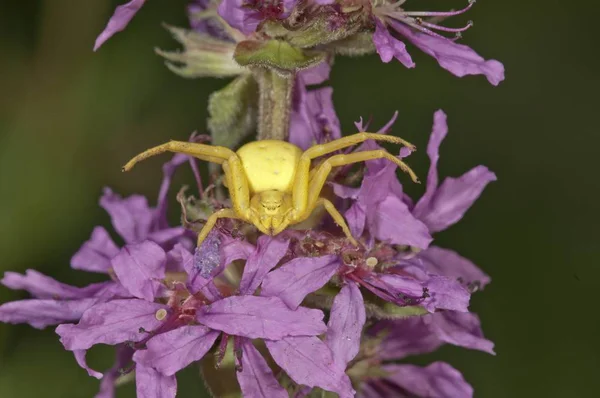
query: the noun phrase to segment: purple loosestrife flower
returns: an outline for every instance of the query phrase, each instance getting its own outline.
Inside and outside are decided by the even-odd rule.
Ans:
[[[246,396],[256,396],[257,391],[270,391],[271,396],[284,396],[285,392],[268,369],[265,361],[251,344],[251,339],[263,339],[275,360],[289,375],[338,393],[343,396],[352,396],[353,391],[344,371],[331,366],[327,348],[316,336],[326,331],[322,311],[301,307],[291,310],[278,298],[252,295],[267,272],[274,267],[286,253],[289,242],[265,236],[259,239],[258,245],[251,253],[243,248],[224,248],[219,255],[224,263],[247,254],[247,260],[238,290],[223,278],[205,280],[199,292],[188,284],[177,282],[162,285],[157,294],[141,299],[116,300],[93,307],[86,311],[77,325],[60,325],[57,330],[66,349],[78,352],[88,349],[96,344],[127,345],[134,349],[133,359],[136,364],[136,374],[142,369],[143,378],[137,377],[138,392],[150,382],[169,391],[161,396],[174,396],[175,373],[193,362],[200,360],[213,345],[219,335],[223,334],[221,346],[223,351],[229,336],[233,336],[240,384]],[[156,251],[163,250],[152,242],[145,242],[147,250],[134,253],[129,261],[145,269],[147,274],[154,274],[159,267],[166,273],[165,263],[166,253],[161,254]],[[308,366],[319,366],[323,371],[316,380],[301,379],[308,372]],[[310,358],[309,363],[299,362],[299,352],[312,347],[318,355]],[[181,256],[180,268],[190,269],[190,265],[196,262],[190,252]],[[130,266],[130,272],[122,278],[132,277],[140,285],[139,271]],[[248,245],[230,241],[229,245]],[[150,275],[145,282],[157,280]],[[199,285],[197,275],[195,285]]]
[[[466,75],[483,74],[494,85],[498,85],[504,78],[504,66],[496,60],[486,60],[469,47],[455,42],[459,35],[472,26],[472,22],[461,28],[448,28],[423,18],[446,18],[466,13],[474,4],[476,0],[470,0],[467,6],[461,10],[444,12],[408,11],[404,9],[405,0],[394,2],[382,1],[374,1],[372,9],[375,25],[375,32],[373,36],[373,42],[383,62],[390,62],[394,57],[407,67],[412,69],[415,65],[403,42],[394,37],[393,32],[411,43],[422,51],[435,58],[442,67],[458,77],[462,77]],[[448,38],[437,32],[455,34],[455,39]]]

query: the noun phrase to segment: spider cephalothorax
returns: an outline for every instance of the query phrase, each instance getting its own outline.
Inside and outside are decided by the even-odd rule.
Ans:
[[[397,137],[372,133],[362,132],[309,148],[304,152],[298,147],[285,141],[269,140],[251,142],[243,146],[236,152],[228,148],[188,142],[172,141],[147,150],[133,158],[122,169],[127,172],[138,162],[152,156],[168,151],[190,155],[202,160],[222,164],[225,176],[225,184],[229,191],[233,208],[218,210],[210,216],[198,236],[198,246],[204,240],[219,218],[236,218],[253,224],[262,232],[269,235],[277,235],[290,225],[297,224],[307,219],[316,207],[323,206],[341,228],[351,242],[357,244],[342,216],[330,201],[319,196],[332,168],[368,160],[385,158],[393,162],[410,175],[414,182],[419,181],[413,171],[401,160],[382,149],[334,155],[324,160],[311,170],[311,163],[314,159],[370,139],[402,144],[414,151],[415,146]]]

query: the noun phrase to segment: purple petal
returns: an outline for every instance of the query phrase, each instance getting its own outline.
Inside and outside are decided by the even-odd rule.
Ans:
[[[284,388],[278,383],[266,361],[254,346],[251,341],[247,339],[243,339],[241,346],[243,352],[242,361],[242,370],[237,373],[237,378],[241,388],[243,397],[264,398],[288,398],[288,394]]]
[[[112,285],[113,282],[96,283],[83,288],[79,288],[61,283],[35,270],[27,270],[25,275],[12,272],[6,272],[3,279],[0,282],[5,286],[14,290],[24,289],[37,298],[46,299],[54,298],[52,299],[70,299],[89,298],[94,296],[108,286]]]
[[[92,369],[88,366],[86,360],[86,356],[87,350],[76,350],[74,351],[73,351],[76,361],[80,367],[81,367],[87,371],[89,376],[93,377],[97,379],[101,379],[103,378],[103,374]]]
[[[467,313],[451,311],[445,311],[437,314],[433,314],[423,317],[423,322],[428,325],[431,331],[443,342],[467,348],[495,354],[493,349],[494,343],[484,337],[478,316],[473,313]]]
[[[463,312],[467,312],[470,298],[469,292],[459,283],[453,279],[439,276],[433,276],[426,284],[426,286],[429,290],[430,297],[425,300],[422,304],[428,311],[433,312],[439,309],[451,310]]]
[[[420,248],[427,248],[432,240],[431,236],[426,225],[413,216],[405,203],[398,197],[393,195],[389,195],[374,208],[367,211],[367,220],[370,233],[380,240],[395,244],[400,244]]]
[[[376,28],[372,38],[376,49],[381,59],[385,63],[389,63],[394,58],[401,62],[406,68],[414,68],[415,64],[412,59],[409,53],[407,52],[405,44],[392,36],[385,26],[378,20],[376,20]]]
[[[393,321],[380,321],[368,332],[373,335],[383,333],[384,338],[379,347],[377,356],[383,360],[399,360],[411,355],[423,354],[433,352],[445,343],[432,331],[431,324],[433,319],[444,314],[440,312],[435,314],[430,314],[423,316],[415,316]]]
[[[137,398],[175,398],[177,391],[177,382],[175,376],[166,376],[151,368],[138,364],[135,371],[136,381],[136,393]]]
[[[496,180],[496,175],[483,166],[478,166],[457,179],[447,177],[438,188],[438,178],[437,165],[439,157],[439,148],[448,131],[446,115],[442,110],[435,112],[433,130],[428,145],[427,152],[431,162],[428,174],[426,191],[413,209],[413,214],[427,225],[431,232],[437,232],[447,228],[461,219],[466,212],[480,195],[488,183]]]
[[[309,91],[304,88],[299,88],[290,118],[290,122],[289,141],[294,144],[303,149],[307,149],[311,146],[317,144],[330,141],[341,137],[341,129],[339,120],[334,110],[332,98],[333,89],[330,86]]]
[[[124,30],[130,21],[144,4],[146,0],[132,0],[128,3],[117,7],[114,12],[105,28],[97,38],[94,47],[95,52],[100,46],[116,33]]]
[[[349,377],[345,374],[345,370],[335,363],[331,352],[327,345],[317,337],[290,337],[277,341],[265,341],[266,345],[274,360],[288,375],[294,382],[311,387],[319,387],[326,390],[338,393],[341,398],[348,398],[353,397],[355,392],[352,388]]]
[[[302,335],[309,336],[316,335],[326,332],[326,327],[323,321],[323,313],[319,310],[301,307],[295,310],[290,310],[283,301],[276,297],[242,296],[231,296],[211,304],[198,313],[197,320],[208,327],[222,331],[230,335],[277,340],[287,336],[295,336]]]
[[[419,219],[428,209],[437,189],[439,182],[438,172],[437,167],[439,159],[439,153],[441,144],[448,132],[447,119],[447,115],[441,110],[435,111],[433,126],[427,148],[427,153],[430,160],[430,166],[428,172],[426,187],[426,191],[415,206],[412,213]]]
[[[491,281],[490,277],[469,260],[461,256],[457,253],[453,251],[435,246],[430,246],[429,248],[419,253],[413,261],[419,262],[429,273],[436,274],[452,278],[458,279],[467,286],[477,286],[477,288],[483,288]]]
[[[389,364],[382,367],[384,371],[389,373],[386,379],[406,391],[412,396],[435,398],[469,398],[473,396],[473,389],[464,379],[460,372],[448,364],[443,362],[435,362],[424,368],[413,365],[401,365]]]
[[[289,240],[280,240],[263,234],[258,240],[255,252],[248,257],[244,270],[239,289],[242,294],[248,293],[252,294],[258,287],[267,273],[276,266],[286,253],[289,245]]]
[[[48,326],[70,321],[76,321],[80,319],[85,311],[93,305],[97,303],[96,299],[91,298],[87,299],[62,301],[46,299],[42,300],[38,299],[23,300],[10,302],[0,305],[0,322],[15,324],[22,323],[27,323],[35,328],[42,329]]]
[[[333,255],[318,257],[308,257],[296,258],[290,261],[279,268],[269,273],[265,278],[262,285],[261,295],[266,297],[275,296],[283,300],[288,307],[295,310],[300,304],[307,294],[311,293],[319,289],[325,285],[337,271],[339,264],[338,256]]]
[[[408,39],[417,47],[429,55],[435,58],[442,67],[458,77],[462,77],[466,75],[476,75],[481,74],[485,75],[490,83],[496,86],[504,79],[504,68],[502,64],[495,60],[486,60],[479,55],[468,46],[456,43],[448,39],[436,37],[415,31],[399,22],[390,19],[389,22],[394,29]]]
[[[109,213],[115,230],[122,236],[126,243],[137,243],[146,239],[149,233],[155,211],[148,206],[147,200],[144,196],[138,195],[133,195],[125,199],[114,193],[109,188],[105,188],[103,195],[100,200],[100,205]]]
[[[84,243],[71,259],[71,268],[92,272],[107,273],[110,268],[110,261],[119,251],[119,249],[112,240],[107,231],[102,227],[95,227],[92,233],[91,239]]]
[[[494,344],[483,336],[479,320],[476,314],[451,311],[442,312],[416,317],[411,317],[400,320],[379,322],[368,332],[373,335],[383,332],[385,337],[380,346],[378,356],[383,360],[399,360],[411,355],[425,354],[432,352],[444,344],[450,344],[494,354],[493,348]]]
[[[218,7],[218,13],[228,24],[244,33],[245,35],[249,35],[253,33],[262,19],[260,14],[248,7],[244,7],[244,0],[222,0]]]
[[[365,228],[366,222],[366,212],[363,206],[362,207],[359,203],[355,203],[345,212],[344,216],[347,222],[353,237],[358,237],[362,236]]]
[[[181,244],[177,243],[167,254],[166,272],[185,272],[185,268],[184,265],[193,262],[193,254]]]
[[[297,84],[310,85],[316,85],[324,83],[325,81],[329,79],[331,68],[330,64],[326,60],[310,68],[301,70],[297,74],[297,79],[302,80]]]
[[[169,376],[173,375],[190,364],[203,358],[206,353],[212,346],[220,333],[209,329],[203,326],[183,326],[165,333],[156,336],[152,338],[146,343],[147,349],[136,352],[134,356],[135,363],[154,368],[163,374]]]
[[[116,350],[116,359],[114,365],[106,372],[105,372],[101,382],[99,391],[94,398],[114,398],[115,394],[115,384],[117,380],[122,374],[122,369],[126,368],[131,361],[134,350],[130,347],[126,345],[119,345]]]
[[[355,283],[351,282],[344,286],[335,298],[331,309],[325,341],[333,353],[334,360],[337,365],[345,369],[347,365],[359,352],[362,329],[366,321],[366,317],[364,303],[362,295],[358,287]]]
[[[429,227],[430,231],[435,232],[444,230],[459,221],[473,204],[477,200],[488,183],[496,180],[495,174],[483,166],[478,166],[458,178],[446,178],[442,183],[436,192],[427,212],[420,218]]]
[[[144,331],[151,332],[163,323],[156,318],[156,312],[161,309],[168,310],[167,306],[136,299],[116,300],[96,305],[84,312],[78,324],[66,324],[58,326],[56,331],[61,337],[62,344],[69,350],[78,350],[87,349],[96,344],[104,344],[113,345],[128,341],[136,342],[144,339],[148,335]]]
[[[161,229],[148,234],[147,239],[152,241],[158,244],[162,247],[169,249],[175,243],[180,240],[184,236],[188,235],[189,231],[182,227],[175,227],[171,228]]]
[[[153,301],[161,286],[160,280],[164,279],[165,275],[166,255],[162,248],[155,243],[150,241],[146,241],[138,244],[133,244],[125,246],[117,256],[115,256],[111,262],[113,268],[121,284],[130,291],[133,296],[144,299],[148,301]]]

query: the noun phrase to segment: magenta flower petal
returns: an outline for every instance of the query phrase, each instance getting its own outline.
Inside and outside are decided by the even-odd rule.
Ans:
[[[450,344],[493,354],[494,343],[484,338],[479,319],[476,314],[451,311],[444,311],[438,313],[417,317],[412,317],[401,320],[379,322],[368,332],[373,335],[383,331],[385,337],[380,346],[379,357],[384,360],[399,360],[411,355],[431,353],[444,344]]]
[[[185,272],[185,264],[191,263],[193,260],[193,254],[181,244],[177,243],[167,254],[166,269],[167,272]]]
[[[467,312],[470,298],[469,292],[459,283],[455,280],[450,278],[438,276],[433,276],[426,284],[430,297],[423,302],[422,304],[428,311],[433,312],[438,309],[451,310],[463,312]]]
[[[166,255],[162,248],[155,243],[150,241],[146,241],[138,244],[133,244],[125,246],[117,256],[115,256],[111,262],[113,268],[122,285],[130,291],[133,296],[144,299],[148,301],[153,301],[161,286],[160,280],[164,279],[165,275]]]
[[[331,352],[327,345],[317,337],[300,336],[302,337],[290,337],[277,341],[266,340],[266,345],[274,360],[288,375],[292,380],[301,385],[312,387],[318,387],[339,394],[340,398],[348,398],[353,397],[355,392],[352,387],[349,377],[345,374],[345,370],[335,363]]]
[[[50,325],[60,324],[60,323],[79,320],[87,309],[97,303],[97,299],[92,298],[86,299],[61,301],[46,299],[30,299],[10,302],[0,305],[0,322],[15,324],[22,323],[27,323],[35,328],[42,329]]]
[[[105,282],[93,284],[82,288],[71,286],[57,281],[35,270],[26,270],[25,275],[12,272],[6,272],[0,283],[9,288],[15,290],[24,289],[37,298],[46,299],[70,299],[89,298],[93,296],[114,283],[112,282]]]
[[[290,310],[283,301],[276,297],[242,296],[231,296],[216,302],[206,307],[198,314],[197,318],[200,323],[214,329],[220,330],[230,335],[277,340],[287,336],[297,336],[302,335],[309,336],[316,335],[326,332],[326,327],[323,321],[323,313],[319,310],[301,307],[295,310]]]
[[[430,273],[458,279],[463,283],[467,285],[475,284],[479,288],[485,287],[492,279],[469,260],[461,256],[457,253],[448,249],[441,248],[437,246],[430,246],[429,248],[419,253],[415,259],[411,260],[419,263]]]
[[[242,361],[242,370],[236,373],[237,379],[240,385],[243,397],[264,398],[288,398],[288,394],[284,388],[278,383],[267,363],[260,353],[248,339],[243,339],[241,346],[243,352]]]
[[[430,166],[428,172],[425,192],[414,207],[413,212],[416,217],[420,217],[430,205],[433,199],[439,183],[439,179],[437,167],[439,159],[439,153],[441,144],[448,132],[447,118],[446,114],[441,110],[435,111],[432,132],[427,147],[427,154],[430,160]]]
[[[296,84],[311,85],[317,85],[323,83],[329,79],[331,69],[331,65],[326,60],[310,68],[301,70],[297,72],[297,78],[302,80]]]
[[[136,393],[137,398],[175,398],[177,391],[177,382],[175,376],[167,376],[149,367],[137,364],[135,372],[136,384]]]
[[[435,362],[424,368],[413,365],[403,365],[389,364],[382,367],[389,374],[385,379],[395,384],[402,390],[408,392],[412,396],[434,398],[471,398],[473,395],[473,389],[464,379],[460,372],[448,364],[443,362]]]
[[[76,350],[74,351],[73,351],[76,361],[80,367],[81,367],[87,371],[89,376],[93,377],[97,379],[102,379],[103,375],[103,374],[92,369],[88,366],[86,360],[86,356],[87,350]]]
[[[420,217],[423,222],[429,227],[430,231],[435,232],[444,230],[459,221],[473,204],[477,200],[488,183],[496,180],[496,175],[484,166],[478,166],[458,178],[446,178],[437,190],[427,212]]]
[[[414,68],[415,64],[407,50],[405,44],[392,36],[386,27],[378,20],[376,20],[376,28],[373,36],[373,40],[376,49],[381,59],[385,63],[389,63],[394,58],[401,62],[406,68]]]
[[[379,240],[396,244],[402,244],[420,248],[427,248],[432,240],[426,225],[414,217],[402,199],[394,195],[389,195],[374,208],[374,211],[367,211],[367,222],[369,227],[369,231]]]
[[[136,352],[133,357],[136,363],[153,368],[165,375],[169,376],[173,375],[190,364],[203,358],[206,353],[212,346],[220,333],[209,329],[203,326],[190,325],[180,327],[152,338],[146,343],[147,349]]]
[[[486,60],[479,55],[472,49],[468,46],[456,43],[452,40],[433,36],[415,31],[407,26],[394,20],[389,20],[391,27],[405,37],[417,47],[437,60],[440,66],[457,76],[462,77],[466,75],[477,75],[481,74],[485,75],[489,82],[495,86],[504,80],[504,66],[499,62],[495,60]]]
[[[494,343],[484,337],[478,316],[473,313],[467,313],[451,311],[446,311],[438,314],[434,314],[424,317],[423,321],[438,338],[445,343],[486,352],[490,354],[495,354],[493,349]]]
[[[496,180],[496,175],[483,166],[478,166],[457,179],[447,177],[438,188],[438,179],[437,165],[439,157],[439,148],[448,131],[446,115],[442,110],[435,112],[433,130],[428,145],[427,152],[431,162],[428,174],[426,191],[413,209],[413,214],[427,225],[431,232],[437,232],[445,229],[460,220],[480,195],[488,183]]]
[[[246,35],[249,35],[255,31],[258,25],[262,20],[261,15],[249,7],[248,6],[244,7],[245,1],[243,0],[222,0],[218,7],[218,14],[230,25],[239,30]]]
[[[162,324],[156,317],[156,312],[161,309],[169,310],[167,306],[136,299],[116,300],[96,305],[85,312],[78,324],[64,324],[57,327],[56,331],[61,337],[62,344],[69,350],[78,350],[87,349],[96,344],[106,344],[113,345],[127,341],[137,342],[142,340],[148,335],[143,331],[152,331]]]
[[[114,13],[111,17],[106,27],[96,39],[94,47],[95,52],[100,46],[116,33],[124,30],[130,21],[144,4],[146,0],[131,0],[130,2],[119,6],[116,8]]]
[[[328,322],[328,328],[325,340],[332,352],[335,363],[342,368],[346,368],[347,365],[359,352],[362,329],[366,320],[366,316],[364,303],[362,295],[357,285],[352,282],[348,282],[335,297]]]
[[[71,268],[92,272],[107,273],[110,267],[110,259],[118,253],[119,249],[114,242],[106,230],[102,227],[95,227],[89,240],[83,244],[81,248],[74,255],[71,260]]]
[[[339,120],[335,112],[332,99],[333,90],[330,86],[308,91],[303,87],[299,87],[296,99],[290,117],[290,122],[289,141],[292,143],[305,150],[314,145],[340,138],[341,136],[341,129]]]
[[[276,266],[286,253],[289,245],[289,240],[280,240],[263,234],[258,240],[256,250],[247,259],[239,289],[241,293],[245,293],[252,294],[258,287],[267,273]]]
[[[122,236],[126,243],[137,243],[145,240],[148,236],[153,220],[154,210],[149,207],[146,198],[140,195],[133,195],[124,199],[112,192],[109,188],[105,188],[103,195],[100,200],[100,205],[109,213],[115,230]]]
[[[300,304],[306,295],[319,289],[325,285],[337,271],[339,264],[338,256],[332,255],[319,257],[306,257],[296,258],[290,261],[279,268],[269,273],[265,278],[262,285],[261,295],[266,297],[275,296],[283,300],[288,307],[295,310]]]

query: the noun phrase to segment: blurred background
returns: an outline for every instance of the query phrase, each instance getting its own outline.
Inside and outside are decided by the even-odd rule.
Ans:
[[[352,123],[361,116],[373,119],[374,127],[382,126],[397,109],[401,114],[392,131],[425,149],[435,109],[442,108],[448,113],[450,132],[442,147],[440,168],[442,176],[457,176],[475,165],[484,164],[496,172],[500,180],[490,185],[462,222],[437,236],[438,243],[472,259],[494,278],[491,285],[473,298],[472,309],[480,314],[486,336],[496,342],[497,357],[449,346],[422,359],[422,363],[443,358],[461,370],[479,397],[591,397],[600,392],[600,323],[597,297],[600,268],[597,155],[600,144],[598,125],[598,36],[592,31],[599,9],[597,1],[503,1],[480,1],[467,16],[476,23],[463,40],[487,58],[496,58],[506,64],[507,80],[494,89],[483,77],[454,78],[423,53],[411,51],[418,68],[409,71],[397,62],[382,64],[377,56],[354,59],[337,58],[331,80],[336,108],[346,134],[355,131]],[[161,26],[161,22],[186,27],[185,1],[150,0],[128,27],[93,54],[93,42],[120,1],[4,0],[0,4],[0,271],[34,269],[76,286],[102,279],[69,269],[69,258],[89,236],[95,224],[109,226],[109,219],[97,204],[103,186],[110,186],[121,194],[142,193],[155,200],[160,180],[160,160],[151,161],[133,175],[122,175],[119,168],[129,157],[148,147],[172,139],[186,139],[194,129],[205,133],[207,96],[226,82],[212,79],[185,80],[168,71],[152,48],[174,49],[178,46]],[[0,397],[92,397],[99,384],[76,365],[71,354],[63,350],[52,328],[40,332],[29,327],[0,324]],[[202,386],[194,367],[179,376],[181,397],[202,397]],[[412,6],[421,9],[445,9],[462,6],[461,1],[422,1]],[[111,353],[101,348],[92,350],[90,362],[100,368],[111,366]],[[425,176],[428,162],[423,149],[409,160],[420,176]],[[0,302],[23,298],[27,295],[0,287]],[[134,397],[133,385],[119,389],[118,397]],[[175,181],[174,190],[192,180],[184,172]],[[408,189],[418,196],[423,186]],[[170,215],[178,219],[177,208]]]

